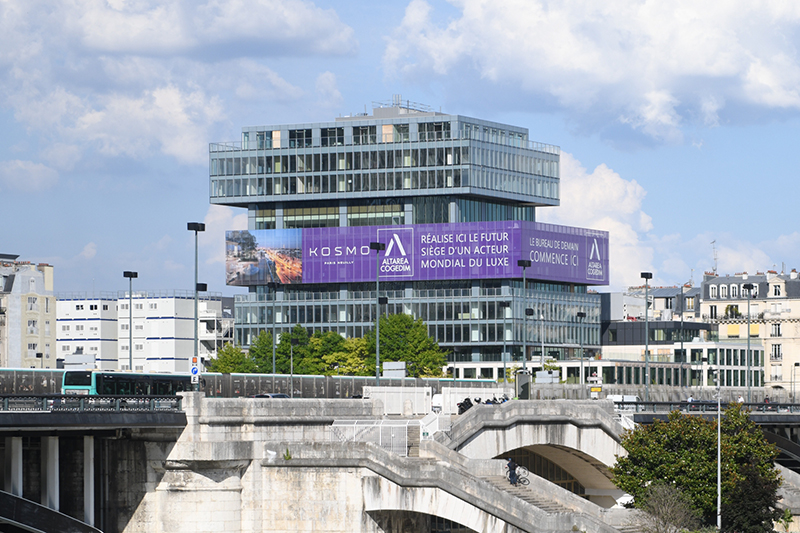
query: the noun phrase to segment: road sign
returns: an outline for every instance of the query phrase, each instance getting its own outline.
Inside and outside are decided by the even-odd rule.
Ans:
[[[191,382],[192,384],[196,384],[199,383],[199,375],[195,373],[191,377]]]
[[[194,365],[191,369],[191,373],[193,377],[199,375],[200,371],[199,367],[195,366]]]

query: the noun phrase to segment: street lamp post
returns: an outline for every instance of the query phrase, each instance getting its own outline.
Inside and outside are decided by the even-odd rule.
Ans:
[[[138,278],[138,272],[130,271],[124,271],[122,276],[129,279],[129,371],[133,372],[133,340],[132,342],[133,335],[132,312],[132,279]]]
[[[380,251],[385,250],[385,243],[375,242],[371,242],[369,248],[376,251],[376,386],[379,386],[380,380],[380,343],[379,330],[380,308],[379,283],[380,261]]]
[[[584,359],[583,342],[583,331],[582,326],[583,320],[586,316],[586,312],[579,311],[576,316],[579,322],[579,331],[580,353],[579,351],[580,359],[580,376],[579,383],[582,387],[581,388],[581,399],[584,395],[584,367],[583,363]]]
[[[722,521],[721,508],[722,504],[721,489],[721,381],[720,360],[718,355],[717,362],[717,420],[718,424],[717,447],[717,530],[722,532]]]
[[[195,241],[195,258],[194,279],[195,283],[194,298],[194,352],[192,363],[194,365],[199,364],[198,320],[198,237],[198,233],[205,231],[205,223],[189,222],[187,225],[187,230],[194,231]]]
[[[544,325],[544,317],[543,313],[540,313],[540,329],[541,351],[541,359],[540,363],[543,371],[544,370],[545,360],[545,348]]]
[[[797,367],[800,367],[800,362],[795,362],[792,368],[792,404],[796,403],[795,396],[795,371]]]
[[[294,387],[293,384],[293,347],[299,343],[299,339],[292,337],[290,343],[290,398],[293,398]]]
[[[747,354],[746,358],[747,370],[747,377],[746,381],[747,387],[747,402],[751,403],[751,349],[750,345],[751,341],[750,336],[750,319],[751,321],[750,306],[751,296],[753,287],[754,287],[752,283],[746,283],[741,287],[747,291],[748,308],[747,313]]]
[[[507,357],[506,332],[506,318],[507,310],[510,306],[510,302],[505,301],[501,301],[497,303],[503,314],[503,351],[502,355],[503,367],[503,382],[505,387],[507,379],[506,359]]]
[[[652,273],[648,272],[641,272],[641,278],[645,280],[645,290],[646,288],[645,297],[645,402],[649,402],[649,387],[650,383],[649,366],[649,303],[648,282],[652,277]]]
[[[276,319],[275,315],[276,293],[278,284],[275,282],[268,282],[267,285],[269,289],[272,293],[273,300],[272,309],[272,375],[276,374],[276,331],[275,327]]]
[[[520,259],[517,266],[522,267],[523,273],[523,282],[522,286],[523,296],[523,305],[526,309],[526,317],[528,316],[527,301],[526,271],[526,268],[531,266],[531,260]],[[527,349],[527,317],[524,320],[523,344],[522,357],[523,364],[522,369],[526,371]]]
[[[681,317],[680,336],[681,356],[679,374],[680,377],[679,382],[679,386],[683,387],[686,385],[683,370],[683,364],[687,358],[684,349],[684,316],[685,300],[684,291],[686,284],[681,285],[680,308]]]

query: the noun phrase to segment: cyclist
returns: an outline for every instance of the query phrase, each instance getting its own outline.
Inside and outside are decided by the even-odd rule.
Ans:
[[[518,480],[517,471],[517,465],[512,458],[507,458],[507,467],[509,471],[509,480],[512,485],[516,485]]]

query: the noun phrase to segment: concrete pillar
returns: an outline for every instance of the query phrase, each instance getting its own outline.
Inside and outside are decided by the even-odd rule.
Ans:
[[[9,493],[16,496],[22,497],[23,483],[23,466],[22,437],[5,437],[4,476],[4,490]]]
[[[94,526],[95,510],[95,482],[94,467],[95,463],[94,444],[94,436],[83,436],[84,449],[83,458],[84,458],[83,471],[84,514],[83,521],[89,525]]]
[[[58,437],[41,437],[41,504],[51,509],[58,511],[59,507],[59,446]]]

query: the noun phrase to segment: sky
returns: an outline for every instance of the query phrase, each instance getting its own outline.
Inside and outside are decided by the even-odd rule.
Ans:
[[[438,110],[529,128],[531,140],[561,146],[561,206],[537,210],[538,221],[609,230],[611,283],[601,291],[641,284],[640,271],[653,272],[653,286],[698,282],[715,267],[720,274],[799,268],[800,234],[795,226],[800,129],[800,3],[795,1],[583,0],[413,0],[409,2],[264,0],[62,0],[0,0],[0,253],[19,255],[21,260],[54,265],[56,293],[126,290],[125,270],[138,271],[137,290],[191,290],[194,282],[194,234],[186,229],[187,222],[204,222],[207,230],[199,235],[199,281],[228,296],[245,290],[224,285],[224,231],[246,228],[246,210],[209,204],[208,143],[240,140],[243,126],[322,121],[371,109],[373,101],[389,101],[395,93]]]

